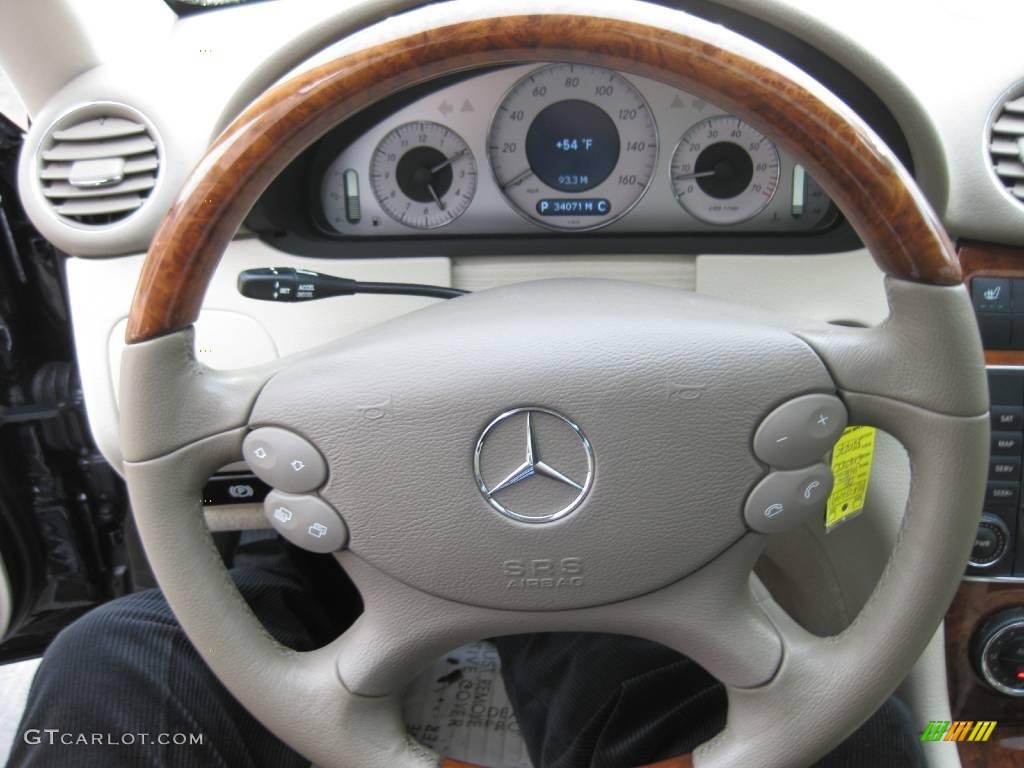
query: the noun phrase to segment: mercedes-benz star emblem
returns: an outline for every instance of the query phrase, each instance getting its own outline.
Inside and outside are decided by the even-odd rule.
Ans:
[[[594,474],[594,454],[590,443],[579,427],[563,415],[546,408],[524,407],[502,413],[483,430],[477,443],[474,456],[474,471],[480,492],[494,509],[513,520],[529,523],[547,523],[563,518],[578,508],[591,488]]]

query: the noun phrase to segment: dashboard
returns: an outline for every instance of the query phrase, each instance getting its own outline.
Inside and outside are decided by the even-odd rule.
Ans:
[[[424,95],[369,126],[331,158],[319,181],[320,222],[333,234],[352,237],[519,234],[586,231],[692,233],[729,231],[771,233],[802,233],[820,230],[834,223],[838,213],[824,191],[795,159],[751,126],[703,99],[649,79],[634,77],[596,66],[555,63],[490,70]]]

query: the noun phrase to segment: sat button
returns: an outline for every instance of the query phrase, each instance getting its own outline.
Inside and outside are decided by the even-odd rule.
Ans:
[[[1024,417],[1024,408],[1017,406],[1007,406],[993,405],[990,410],[991,416],[991,423],[993,431],[1020,431],[1022,426],[1022,417]]]

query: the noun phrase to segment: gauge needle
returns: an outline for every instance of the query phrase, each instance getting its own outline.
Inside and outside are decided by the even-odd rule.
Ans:
[[[433,199],[437,204],[443,212],[446,208],[444,202],[439,198],[432,184],[428,184],[427,189]]]
[[[533,175],[534,171],[530,168],[528,168],[500,186],[503,191],[520,183]]]
[[[716,175],[718,169],[713,169],[705,171],[690,173],[689,174],[677,175],[672,178],[675,180],[685,180],[690,179],[703,178]]]
[[[432,175],[437,173],[454,162],[466,153],[467,149],[462,149],[434,167],[430,168],[430,172]]]

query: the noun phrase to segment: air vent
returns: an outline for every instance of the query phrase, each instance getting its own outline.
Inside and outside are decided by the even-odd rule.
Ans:
[[[1018,200],[1024,202],[1024,95],[1018,95],[1003,104],[996,113],[992,123],[989,148],[992,165],[996,175],[1010,193]]]
[[[40,148],[39,177],[43,195],[58,215],[77,224],[99,227],[110,225],[126,218],[142,207],[156,184],[159,170],[159,151],[154,135],[138,115],[128,109],[111,109],[112,105],[104,105],[104,109],[97,111],[97,107],[87,107],[66,116],[50,129]]]

